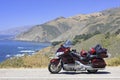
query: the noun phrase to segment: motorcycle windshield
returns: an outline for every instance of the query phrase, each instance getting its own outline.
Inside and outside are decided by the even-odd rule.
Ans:
[[[72,46],[72,42],[69,40],[68,40],[62,45],[65,47],[71,47]]]

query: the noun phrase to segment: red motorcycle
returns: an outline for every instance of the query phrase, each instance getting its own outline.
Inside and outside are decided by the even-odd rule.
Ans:
[[[70,51],[70,48],[59,49],[64,51],[59,53],[61,54],[60,55],[50,60],[50,62],[48,68],[49,72],[54,73],[59,73],[61,70],[62,69],[66,71],[83,71],[87,70],[90,73],[95,73],[99,70],[101,70],[105,68],[106,66],[106,64],[103,58],[107,58],[108,57],[107,53],[107,49],[103,48],[99,45],[98,45],[93,48],[91,48],[91,50],[87,52],[83,50],[79,53],[75,52],[77,51],[75,50]],[[59,52],[59,51],[60,50],[56,51]]]

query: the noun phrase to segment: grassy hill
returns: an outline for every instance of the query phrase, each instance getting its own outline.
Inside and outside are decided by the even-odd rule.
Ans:
[[[79,42],[77,43],[76,44],[73,48],[77,49],[77,51],[79,51],[83,49],[88,50],[92,47],[93,47],[97,44],[100,44],[104,47],[108,49],[108,51],[111,55],[111,57],[115,57],[119,55],[120,55],[120,48],[119,50],[120,46],[119,43],[120,45],[120,38],[118,38],[118,37],[114,35],[110,35],[110,37],[109,38],[105,38],[105,34],[99,34],[97,35],[96,35],[84,41],[83,40],[80,44]]]

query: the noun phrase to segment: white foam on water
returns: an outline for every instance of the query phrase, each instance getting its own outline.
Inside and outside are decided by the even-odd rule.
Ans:
[[[30,50],[22,50],[18,52],[25,53],[34,53],[36,51]]]
[[[25,55],[26,54],[18,54],[14,55],[14,57],[21,57]]]
[[[11,55],[8,54],[4,57],[8,58],[12,56]]]
[[[24,47],[16,47],[19,49],[24,49]]]

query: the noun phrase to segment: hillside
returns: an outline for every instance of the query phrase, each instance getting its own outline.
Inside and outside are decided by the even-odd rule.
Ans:
[[[73,45],[72,49],[76,49],[78,53],[79,52],[83,49],[88,51],[92,46],[93,48],[96,44],[100,44],[104,47],[108,49],[108,53],[112,54],[111,55],[110,58],[106,59],[105,59],[107,63],[108,66],[119,66],[120,64],[120,51],[119,47],[120,41],[120,34],[116,35],[109,35],[109,37],[106,37],[106,34],[97,34],[93,36],[92,37],[85,40],[80,41],[82,42],[78,42],[74,45]],[[45,48],[41,50],[35,54],[31,56],[26,55],[22,57],[17,58],[9,59],[1,63],[0,64],[0,68],[36,68],[47,67],[49,63],[50,59],[50,57],[54,57],[53,56],[60,45],[55,45],[57,46],[53,46]]]
[[[33,26],[32,28],[27,31],[20,34],[21,35],[16,36],[16,40],[20,40],[33,41],[38,41],[42,42],[49,41],[62,41],[68,39],[72,39],[76,36],[75,35],[85,34],[88,33],[92,33],[96,31],[100,31],[102,33],[108,33],[106,32],[115,33],[119,28],[120,30],[120,8],[112,8],[114,9],[110,9],[102,11],[97,13],[87,14],[82,14],[66,18],[62,17],[60,17],[50,21],[43,24]]]
[[[120,38],[118,38],[118,37],[114,35],[110,35],[110,37],[109,38],[105,38],[105,35],[103,34],[100,34],[96,35],[88,39],[81,42],[82,43],[77,42],[79,43],[75,43],[77,44],[75,45],[71,48],[78,50],[76,51],[81,51],[82,49],[87,50],[88,50],[92,47],[93,47],[98,44],[101,44],[104,48],[108,49],[108,53],[112,54],[111,55],[110,57],[115,57],[120,56],[120,51],[119,47],[120,49],[119,43],[120,45]]]

